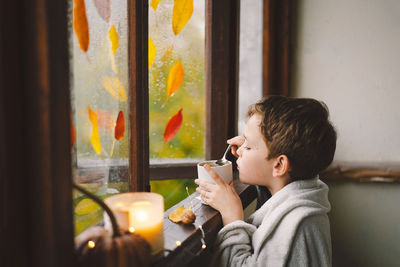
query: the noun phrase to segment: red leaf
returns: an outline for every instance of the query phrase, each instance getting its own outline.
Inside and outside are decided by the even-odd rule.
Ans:
[[[125,125],[123,112],[121,110],[118,115],[115,127],[115,139],[119,141],[120,140],[123,138],[125,130]]]
[[[70,126],[71,134],[70,132],[71,136],[71,146],[75,146],[74,145],[76,141],[76,133],[72,119],[72,114],[70,114]]]
[[[110,5],[110,0],[94,0],[94,4],[101,18],[105,20],[107,22],[109,22],[111,14]]]
[[[163,137],[164,141],[167,142],[171,140],[176,134],[180,128],[181,127],[183,118],[182,113],[182,107],[175,115],[171,117],[172,118],[168,121]]]

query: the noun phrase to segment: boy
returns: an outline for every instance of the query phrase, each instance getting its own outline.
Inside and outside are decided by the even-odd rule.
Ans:
[[[270,96],[249,107],[248,118],[244,135],[230,139],[227,143],[240,147],[231,149],[237,159],[240,181],[247,184],[266,186],[273,196],[244,222],[243,212],[241,202],[232,184],[228,186],[209,166],[205,167],[215,181],[216,185],[194,180],[200,186],[196,189],[206,203],[220,212],[224,226],[218,234],[215,245],[216,249],[212,266],[331,266],[331,245],[329,220],[327,214],[330,210],[327,185],[318,179],[318,174],[332,162],[336,146],[336,133],[328,118],[328,110],[324,104],[313,99],[288,98],[281,96]]]

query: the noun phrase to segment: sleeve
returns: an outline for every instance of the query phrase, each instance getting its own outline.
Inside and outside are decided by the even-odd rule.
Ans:
[[[255,258],[253,254],[252,243],[252,235],[257,229],[254,225],[247,223],[243,221],[235,221],[223,227],[218,234],[216,239],[215,248],[214,254],[212,262],[212,266],[228,266],[232,267],[237,266],[254,266],[255,262]]]
[[[292,247],[289,253],[288,260],[286,266],[289,267],[307,266],[318,267],[329,267],[332,265],[331,260],[331,242],[329,220],[326,215],[316,215],[305,218],[301,223],[298,228],[292,244]]]

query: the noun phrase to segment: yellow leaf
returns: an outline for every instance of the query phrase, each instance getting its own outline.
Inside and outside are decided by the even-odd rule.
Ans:
[[[159,4],[162,0],[152,0],[151,5],[152,8],[155,12]]]
[[[172,67],[168,76],[167,87],[167,98],[168,98],[174,94],[179,88],[183,80],[184,76],[184,71],[181,64],[179,60],[178,60],[176,64]]]
[[[182,213],[186,210],[185,209],[183,205],[182,206],[171,212],[168,216],[169,219],[175,223],[177,223],[181,221],[181,217]]]
[[[92,124],[92,134],[90,138],[90,140],[94,149],[96,153],[100,155],[101,153],[101,145],[98,128],[98,117],[96,113],[94,112],[89,108],[88,110],[89,114],[89,118]]]
[[[124,102],[127,100],[127,95],[123,85],[119,79],[115,77],[111,77],[107,76],[105,78],[104,76],[102,83],[104,88],[111,96],[117,100]]]
[[[178,35],[179,33],[184,27],[187,23],[191,17],[193,12],[193,0],[174,0],[173,14],[172,17],[172,28],[175,35]]]
[[[75,213],[78,215],[84,215],[98,211],[100,208],[100,206],[92,200],[87,198],[80,201],[75,208]]]
[[[117,50],[119,46],[119,37],[117,32],[114,26],[114,25],[110,28],[109,33],[109,38],[111,42],[111,48],[114,55],[115,55]]]
[[[153,63],[156,56],[156,47],[153,42],[151,38],[152,37],[149,37],[148,42],[148,51],[149,49],[148,56],[148,66],[149,64],[148,68],[150,69]]]

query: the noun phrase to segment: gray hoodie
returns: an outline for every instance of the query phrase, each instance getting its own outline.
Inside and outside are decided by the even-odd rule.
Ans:
[[[215,246],[216,250],[214,256],[212,266],[266,266],[270,267],[289,266],[331,266],[331,244],[329,220],[327,214],[330,210],[330,205],[328,199],[328,186],[317,178],[312,179],[296,181],[289,184],[276,193],[261,207],[248,218],[247,222],[241,221],[235,221],[223,227],[218,234]]]

